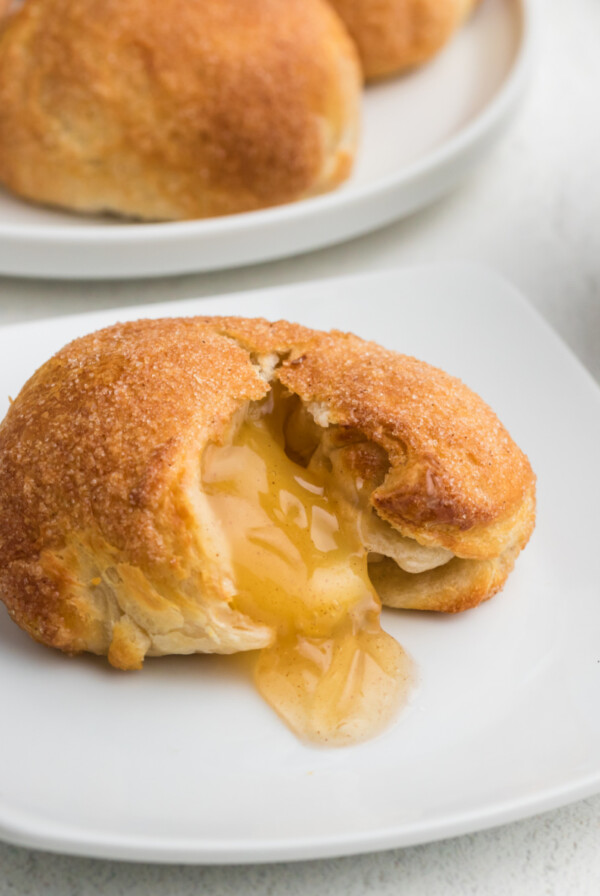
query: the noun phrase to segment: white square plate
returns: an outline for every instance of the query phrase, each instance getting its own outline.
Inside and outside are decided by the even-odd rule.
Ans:
[[[248,862],[339,855],[423,842],[509,821],[588,795],[600,788],[600,553],[598,546],[600,390],[563,345],[511,286],[482,269],[450,267],[407,270],[204,300],[97,313],[9,327],[0,331],[1,400],[16,393],[32,370],[69,339],[120,319],[201,313],[230,313],[290,318],[318,328],[341,327],[426,360],[462,378],[492,405],[531,460],[539,481],[538,528],[503,593],[476,610],[455,617],[385,611],[383,624],[413,654],[421,677],[410,706],[384,735],[366,744],[338,750],[318,749],[299,743],[259,698],[237,658],[177,657],[147,661],[143,673],[119,674],[98,657],[69,658],[38,646],[0,613],[0,836],[15,843],[78,854],[174,862]]]

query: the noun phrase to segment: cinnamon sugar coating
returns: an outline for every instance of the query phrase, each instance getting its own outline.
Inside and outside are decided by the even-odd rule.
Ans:
[[[198,569],[197,523],[189,495],[199,470],[199,451],[226,431],[234,414],[248,401],[260,399],[268,389],[242,348],[218,335],[202,321],[178,319],[119,325],[73,342],[58,353],[31,378],[9,410],[0,430],[0,591],[12,615],[37,639],[70,650],[107,651],[128,594],[137,588],[149,613],[169,615],[169,602],[174,603],[167,629],[184,633],[196,624],[196,637],[218,624],[194,608],[195,590],[212,589],[219,614],[228,610],[215,585],[202,582],[202,570]],[[215,637],[216,649],[238,648],[237,642]],[[248,621],[231,619],[229,625],[251,629]],[[138,611],[135,624],[145,631]],[[269,643],[268,634],[257,640]]]
[[[370,500],[378,515],[399,533],[424,545],[451,550],[458,558],[433,571],[412,576],[388,574],[381,596],[390,605],[458,610],[483,600],[500,587],[535,525],[535,480],[528,461],[486,404],[458,380],[426,364],[341,332],[322,333],[282,321],[197,317],[121,324],[82,338],[65,347],[36,372],[13,403],[0,429],[0,594],[14,620],[38,640],[70,652],[108,653],[113,666],[139,668],[144,656],[164,653],[229,652],[268,645],[273,633],[232,609],[202,496],[199,459],[208,443],[226,440],[249,402],[258,401],[269,392],[268,375],[299,397],[320,426],[338,433],[338,443],[350,443],[350,470],[375,484]]]
[[[0,27],[0,182],[27,199],[87,212],[111,212],[143,219],[170,220],[229,214],[285,203],[333,188],[350,174],[357,137],[362,77],[356,51],[339,19],[324,0],[61,0],[29,0]]]
[[[514,541],[526,541],[533,526],[535,511],[535,480],[528,460],[490,408],[461,381],[427,364],[342,332],[314,333],[282,323],[268,328],[263,322],[221,320],[219,326],[230,335],[250,346],[255,339],[261,352],[289,352],[277,374],[278,380],[311,407],[321,407],[325,422],[357,430],[387,451],[391,467],[384,481],[373,493],[372,502],[379,514],[401,532],[425,544],[443,545],[462,557],[483,558],[497,555]]]

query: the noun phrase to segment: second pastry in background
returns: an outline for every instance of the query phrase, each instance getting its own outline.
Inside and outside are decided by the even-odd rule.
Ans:
[[[1,26],[0,37],[0,183],[26,199],[85,212],[110,212],[141,219],[160,220],[190,219],[249,211],[296,200],[334,188],[350,174],[358,133],[362,78],[356,51],[337,15],[324,0],[99,0],[29,0]]]
[[[344,21],[359,50],[366,79],[375,79],[395,74],[428,61],[445,45],[456,29],[481,0],[329,0]]]

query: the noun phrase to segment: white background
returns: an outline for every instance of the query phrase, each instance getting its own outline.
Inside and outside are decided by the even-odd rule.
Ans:
[[[495,267],[522,290],[600,381],[600,5],[599,0],[538,0],[541,27],[536,72],[516,121],[493,154],[455,194],[413,218],[351,243],[300,258],[237,271],[143,282],[81,284],[0,279],[0,323],[129,304],[206,295],[422,262],[457,260],[475,261]],[[52,856],[0,844],[0,894],[43,894],[49,896],[102,893],[108,896],[165,893],[181,896],[192,893],[309,896],[316,894],[441,894],[445,896],[495,896],[499,894],[597,894],[600,877],[600,796],[542,816],[498,829],[436,844],[352,858],[295,864],[232,868],[157,867]],[[556,426],[568,426],[568,420],[556,420]]]

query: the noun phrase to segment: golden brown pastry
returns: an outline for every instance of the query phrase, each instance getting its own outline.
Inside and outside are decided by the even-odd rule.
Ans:
[[[13,4],[13,0],[0,0],[0,19],[7,15],[11,8]]]
[[[366,78],[373,79],[391,75],[426,62],[444,46],[456,29],[480,0],[329,0],[345,23],[358,48]]]
[[[143,219],[185,219],[236,213],[288,202],[332,189],[350,174],[357,138],[362,77],[356,51],[338,17],[323,0],[28,0],[22,8],[5,22],[0,33],[0,182],[27,199],[87,212],[111,212]]]
[[[379,626],[379,602],[368,575],[386,604],[397,607],[459,611],[488,598],[501,587],[534,528],[535,480],[528,461],[486,404],[459,381],[426,364],[341,332],[321,333],[294,324],[234,318],[191,318],[143,321],[115,326],[70,343],[35,373],[12,404],[0,430],[0,594],[14,620],[39,642],[67,651],[104,654],[120,669],[140,668],[146,655],[262,649],[257,668],[259,689],[294,729],[316,741],[349,742],[371,735],[392,716],[411,676],[410,659]]]

